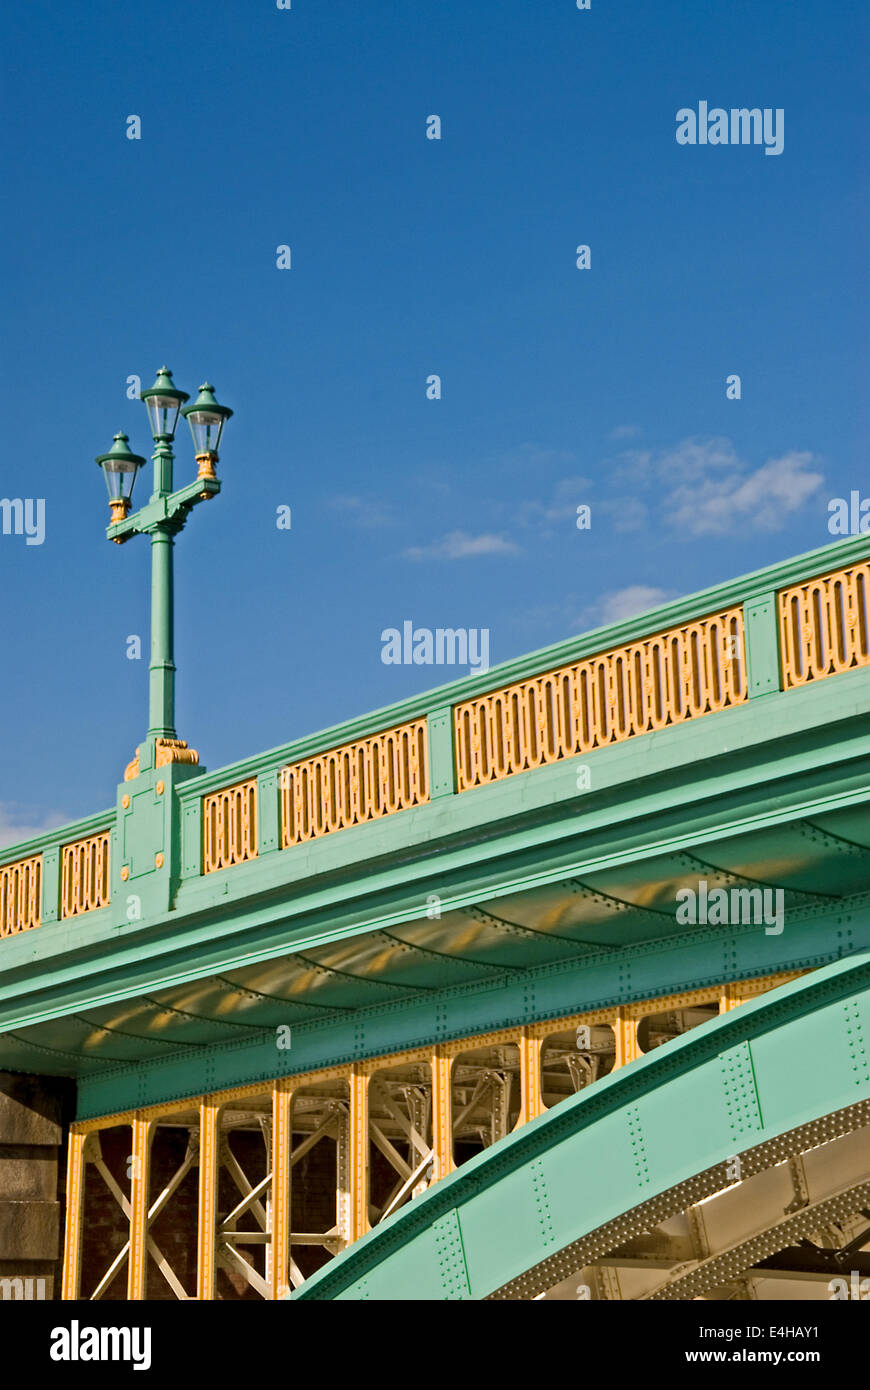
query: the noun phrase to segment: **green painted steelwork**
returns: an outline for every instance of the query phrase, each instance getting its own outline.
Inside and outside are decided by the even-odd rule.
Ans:
[[[3,851],[0,864],[38,851],[44,854],[42,927],[0,942],[0,1065],[80,1075],[82,1114],[93,1114],[275,1075],[274,1027],[294,1023],[293,1070],[487,1029],[506,1016],[525,1022],[583,1007],[826,961],[865,943],[870,837],[870,667],[781,692],[773,595],[783,585],[868,557],[870,538],[862,535],[465,680],[213,773],[185,766],[148,767],[118,789],[116,809]],[[457,700],[743,601],[751,698],[744,704],[587,753],[590,787],[579,790],[573,758],[455,794],[451,708]],[[421,715],[427,717],[432,797],[427,804],[283,850],[280,846],[279,774],[286,763]],[[704,936],[674,927],[674,891],[702,873],[781,888],[789,895],[783,939],[718,930]],[[258,779],[258,858],[206,876],[201,873],[202,794],[247,778]],[[111,825],[112,906],[58,922],[58,861],[61,845]],[[143,529],[160,525],[210,480],[202,479],[136,513]]]
[[[870,885],[867,812],[870,759],[867,673],[860,671],[767,700],[721,714],[718,756],[698,757],[700,722],[651,736],[643,761],[627,743],[594,755],[608,775],[597,793],[577,795],[570,765],[545,768],[367,826],[182,885],[178,909],[115,928],[102,912],[4,942],[4,958],[16,968],[0,978],[0,1029],[49,1047],[41,1070],[68,1065],[83,1075],[138,1056],[141,1068],[82,1088],[81,1105],[114,1108],[125,1090],[141,1104],[180,1093],[270,1077],[275,1072],[275,1045],[262,1026],[303,1021],[288,995],[285,961],[300,953],[311,978],[304,991],[314,1018],[360,1010],[354,1026],[335,1030],[310,1022],[294,1036],[293,1067],[324,1065],[340,1055],[368,1055],[448,1035],[435,1006],[446,1009],[450,1037],[495,1026],[506,1013],[506,991],[526,968],[559,972],[560,1003],[545,1004],[548,985],[536,975],[527,1010],[513,1003],[511,1016],[524,1022],[585,1005],[620,995],[579,958],[596,944],[620,954],[657,939],[659,962],[635,975],[633,997],[831,959],[849,944],[848,930],[865,931],[860,896]],[[674,931],[675,886],[721,870],[755,882],[777,883],[792,893],[783,939],[753,933],[713,932],[705,956],[687,966],[672,951],[688,933]],[[583,915],[568,933],[580,938],[573,961],[559,956],[564,944],[515,927],[565,921],[566,880],[582,878]],[[380,931],[400,935],[403,972],[380,982],[367,977],[366,952]],[[505,920],[490,946],[477,937],[463,962],[449,943],[469,936],[464,909],[483,907]],[[324,996],[326,952],[351,949],[356,955],[340,963],[338,996]],[[137,1024],[102,1011],[145,995],[169,1008],[141,1005]],[[442,897],[442,923],[426,923],[426,901],[432,891]],[[97,1025],[74,1033],[57,1031],[72,1013]],[[409,953],[408,929],[427,931],[419,958]],[[98,1034],[105,1023],[133,1036],[118,1053],[114,1036]],[[178,994],[200,980],[211,999]],[[257,1017],[245,992],[254,993],[266,1012]],[[213,1055],[186,1047],[219,1041]],[[658,910],[627,911],[641,899]],[[417,958],[421,972],[415,981],[406,973]],[[601,907],[589,920],[587,898]]]
[[[221,486],[216,478],[204,478],[173,492],[173,439],[177,410],[189,397],[175,387],[169,369],[162,367],[153,386],[140,394],[144,404],[173,403],[175,412],[169,432],[155,431],[153,492],[146,507],[107,527],[107,538],[121,544],[137,534],[150,535],[152,563],[151,601],[151,640],[149,674],[149,718],[146,738],[139,748],[139,768],[142,773],[155,768],[157,739],[177,739],[175,727],[175,689],[173,555],[174,537],[182,530],[193,506],[218,494]],[[233,413],[211,399],[212,408],[226,416]]]
[[[588,1238],[607,1224],[647,1202],[656,1209],[652,1225],[686,1205],[677,1189],[695,1178],[692,1201],[728,1186],[727,1163],[739,1154],[745,1178],[783,1158],[772,1141],[815,1121],[870,1101],[870,952],[865,951],[778,989],[684,1035],[563,1102],[476,1157],[389,1218],[315,1275],[291,1296],[296,1300],[354,1299],[403,1300],[483,1299],[494,1296],[532,1297],[566,1277],[589,1256]],[[620,1244],[615,1232],[599,1253]],[[856,1123],[843,1115],[841,1133]]]

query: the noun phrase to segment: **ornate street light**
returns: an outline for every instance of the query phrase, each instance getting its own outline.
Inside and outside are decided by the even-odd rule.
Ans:
[[[103,470],[108,490],[112,523],[123,521],[129,511],[134,483],[139,468],[145,464],[145,458],[127,450],[128,436],[122,432],[114,436],[113,448],[107,453],[96,457],[96,461]]]
[[[189,399],[188,393],[180,391],[174,386],[170,369],[164,366],[159,369],[154,385],[147,390],[140,393],[140,397],[146,406],[154,442],[171,442],[174,437],[180,407]]]
[[[147,504],[134,513],[129,511],[134,480],[145,459],[129,451],[127,435],[115,434],[112,450],[96,459],[105,473],[112,514],[106,537],[120,545],[138,533],[150,536],[152,563],[149,723],[146,738],[124,775],[128,781],[145,771],[173,763],[197,764],[199,755],[176,736],[175,721],[173,634],[173,539],[183,528],[194,505],[217,495],[221,487],[214,470],[224,424],[233,411],[217,403],[211,386],[205,383],[196,402],[184,411],[192,430],[199,469],[198,478],[173,492],[173,454],[172,447],[179,411],[190,396],[176,387],[169,368],[161,367],[153,386],[140,394],[147,410],[154,443],[154,490]]]
[[[219,405],[215,398],[213,385],[205,381],[199,388],[199,395],[193,403],[184,407],[181,412],[190,425],[200,477],[215,477],[214,465],[218,460],[218,448],[225,423],[233,413],[229,408]]]

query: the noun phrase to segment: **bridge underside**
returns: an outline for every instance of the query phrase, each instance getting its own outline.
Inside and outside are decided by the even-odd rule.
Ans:
[[[294,1298],[455,1299],[691,1299],[856,1297],[870,1270],[870,955],[865,954],[810,974],[714,1020],[564,1102],[476,1159],[374,1230],[297,1291]]]
[[[868,1094],[862,954],[870,951],[870,577],[862,564],[803,584],[823,563],[814,557],[677,607],[658,636],[620,629],[611,652],[564,649],[558,671],[510,668],[499,691],[465,683],[212,774],[184,778],[161,765],[120,786],[116,808],[24,846],[0,871],[4,967],[0,980],[0,1069],[76,1079],[78,1105],[70,1136],[64,1289],[67,1297],[565,1297],[665,1297],[816,1296],[828,1269],[864,1270],[864,1103]]]
[[[220,969],[201,966],[181,983],[141,990],[131,984],[111,990],[112,1002],[87,1002],[0,1032],[0,1068],[80,1078],[79,1117],[129,1108],[131,1095],[141,1105],[204,1090],[210,1076],[217,1086],[275,1074],[276,1033],[283,1029],[293,1070],[307,1071],[338,1058],[390,1053],[397,1038],[447,1037],[491,1030],[508,1016],[520,1021],[574,1012],[604,998],[635,998],[824,963],[870,941],[870,809],[858,803],[733,835],[718,835],[678,850],[626,852],[607,868],[542,869],[534,887],[506,892],[454,909],[437,894],[419,892],[417,914],[381,928],[307,940],[299,949],[267,949],[240,963],[216,942],[209,954],[222,956]],[[740,926],[714,905],[714,894],[721,890],[755,893]],[[695,921],[681,921],[681,892],[697,888],[703,880],[709,898],[696,901]],[[780,920],[770,915],[778,889],[782,891]],[[522,1009],[531,989],[536,994],[535,1010]]]

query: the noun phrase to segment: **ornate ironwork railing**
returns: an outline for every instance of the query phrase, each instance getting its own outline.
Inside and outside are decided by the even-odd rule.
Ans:
[[[742,607],[733,608],[466,701],[454,707],[454,732],[458,792],[463,790],[728,707],[747,700]]]
[[[238,864],[257,857],[257,780],[253,778],[203,797],[203,874]]]
[[[110,831],[106,830],[63,846],[61,856],[61,890],[60,917],[65,919],[108,905],[110,901],[109,867],[110,863]]]
[[[35,855],[0,867],[0,938],[40,926],[41,910],[41,891],[42,855]]]
[[[781,666],[784,690],[853,668],[870,664],[870,562],[864,562],[798,584],[778,592]]]
[[[337,830],[364,823],[428,801],[427,721],[421,718],[377,734],[284,767],[281,777],[282,847],[297,844]]]

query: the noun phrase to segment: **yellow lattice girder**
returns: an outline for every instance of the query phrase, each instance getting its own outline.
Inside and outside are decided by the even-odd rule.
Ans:
[[[218,1121],[221,1104],[211,1097],[203,1097],[200,1106],[200,1152],[198,1198],[197,1271],[197,1299],[201,1301],[213,1300],[215,1296],[216,1264],[216,1235],[218,1156]]]
[[[66,1215],[61,1298],[73,1301],[79,1298],[82,1245],[82,1225],[84,1186],[84,1147],[87,1135],[81,1130],[71,1129],[69,1136],[66,1187]]]
[[[349,1074],[350,1108],[350,1236],[351,1241],[361,1238],[369,1228],[368,1213],[368,1087],[371,1068],[366,1065],[354,1065]]]
[[[146,1272],[148,1225],[148,1205],[151,1143],[156,1122],[137,1115],[132,1120],[131,1182],[130,1203],[130,1242],[128,1260],[128,1300],[143,1300],[146,1295]]]
[[[273,1086],[272,1137],[272,1234],[271,1299],[281,1299],[289,1288],[288,1280],[291,1228],[291,1149],[292,1141],[291,1110],[295,1084],[286,1079],[279,1079]]]

